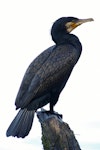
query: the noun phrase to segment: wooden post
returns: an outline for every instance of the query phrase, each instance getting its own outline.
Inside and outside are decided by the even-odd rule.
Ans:
[[[79,145],[72,130],[70,128],[68,124],[62,121],[62,119],[59,115],[59,114],[56,115],[48,113],[43,110],[38,112],[37,111],[37,116],[41,125],[42,131],[42,142],[44,150],[81,150]]]

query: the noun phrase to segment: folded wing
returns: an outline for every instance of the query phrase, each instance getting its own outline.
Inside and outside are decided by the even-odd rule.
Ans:
[[[38,98],[41,97],[47,93],[49,93],[52,89],[56,88],[60,91],[64,82],[68,79],[71,72],[79,57],[74,47],[70,45],[62,45],[64,46],[52,47],[51,47],[38,56],[31,64],[27,70],[24,77],[20,88],[17,96],[15,104],[16,104],[17,108],[21,107],[21,108],[25,107],[32,101],[33,101]],[[60,86],[58,87],[56,86]]]

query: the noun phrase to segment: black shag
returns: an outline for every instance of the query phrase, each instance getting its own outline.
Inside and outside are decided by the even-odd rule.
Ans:
[[[77,36],[69,33],[78,26],[86,22],[93,21],[93,19],[92,18],[86,19],[80,19],[73,17],[62,17],[54,22],[54,23],[51,30],[51,34],[52,38],[55,43],[55,45],[50,47],[41,53],[29,66],[24,76],[18,93],[15,101],[16,109],[20,109],[18,113],[12,122],[7,131],[6,135],[9,136],[15,136],[24,138],[24,137],[28,135],[33,123],[34,114],[37,110],[38,109],[44,106],[49,103],[50,103],[50,112],[52,113],[54,112],[53,108],[56,103],[57,103],[59,96],[67,81],[71,73],[81,54],[82,50],[82,46]]]

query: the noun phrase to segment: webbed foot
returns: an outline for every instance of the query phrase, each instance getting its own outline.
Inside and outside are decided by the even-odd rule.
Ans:
[[[43,110],[42,113],[46,113],[48,116],[53,115],[57,116],[60,120],[61,119],[63,118],[63,115],[58,113],[59,112],[51,111]]]

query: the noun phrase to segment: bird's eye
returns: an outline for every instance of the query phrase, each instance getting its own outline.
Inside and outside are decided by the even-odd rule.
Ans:
[[[77,22],[77,19],[73,19],[72,22]]]

